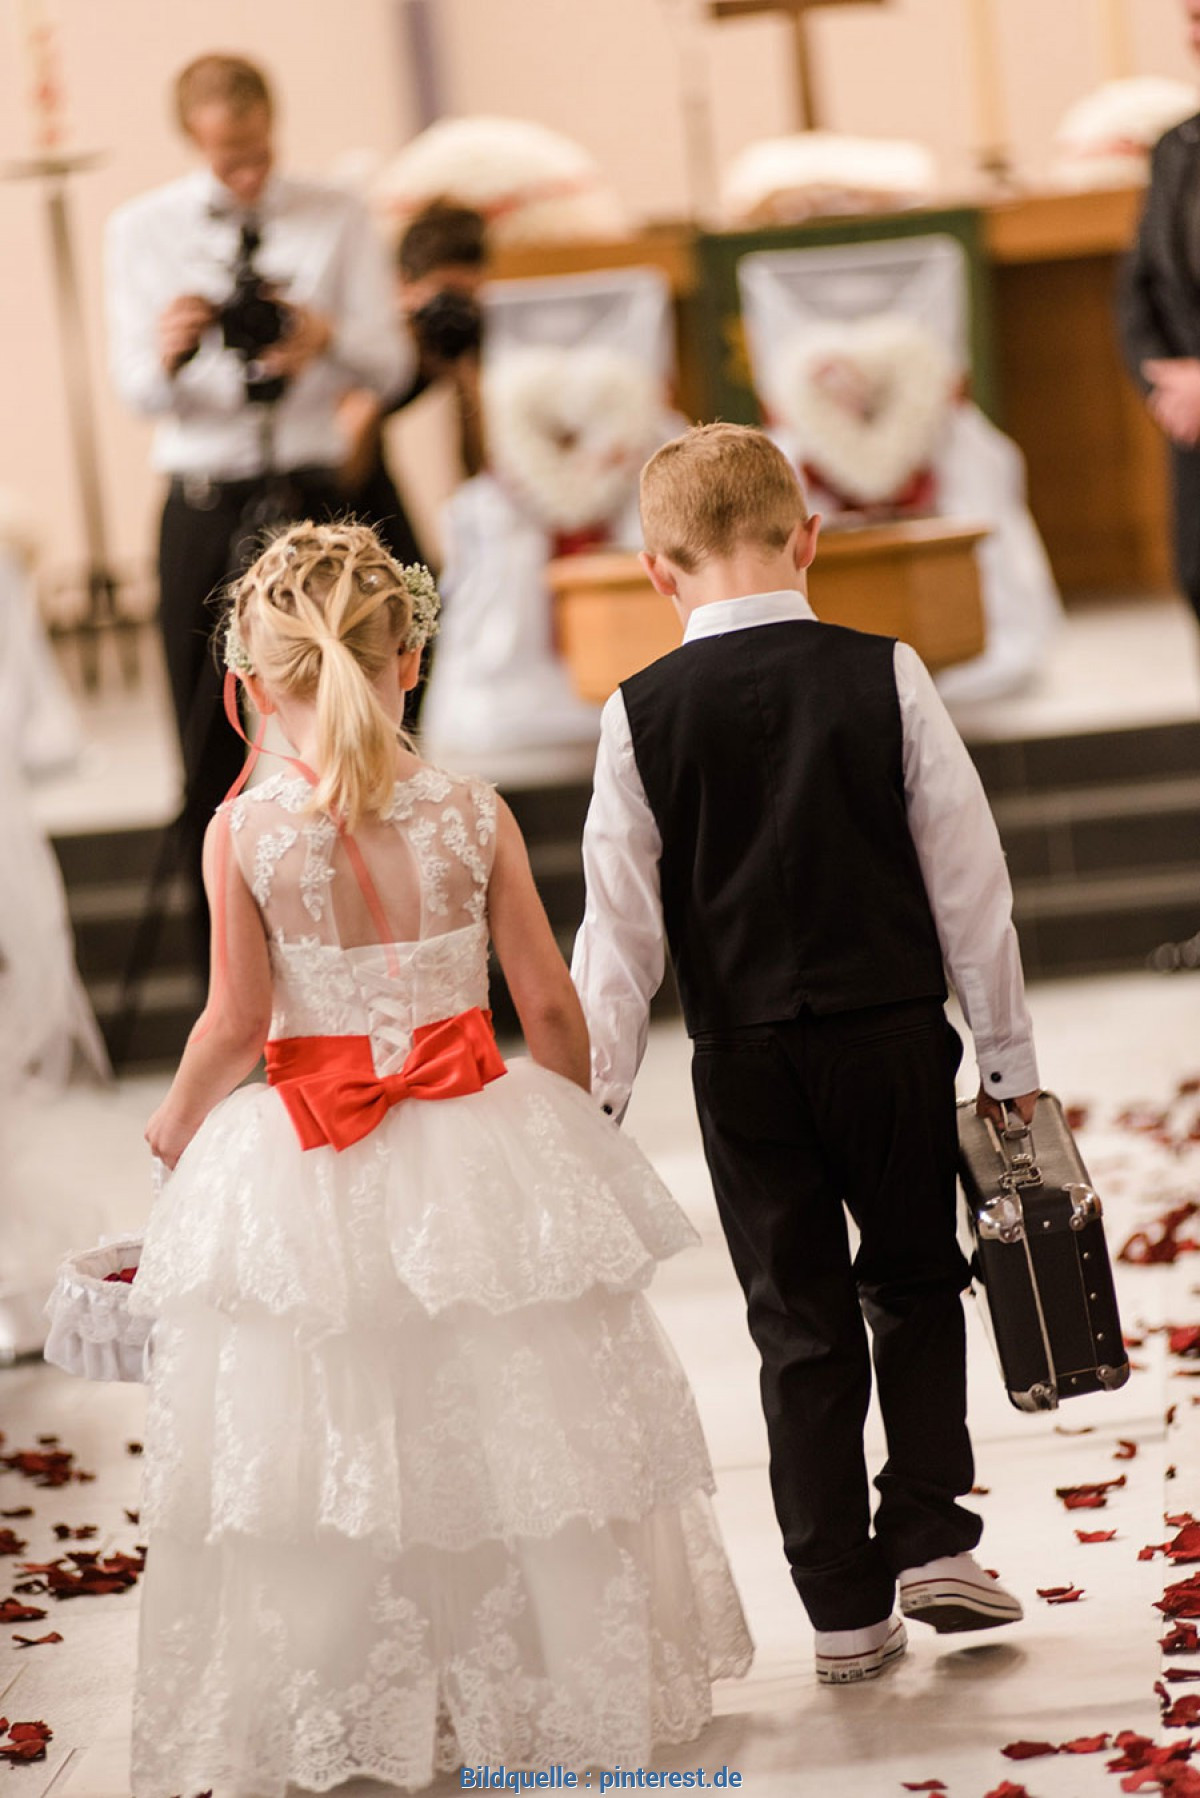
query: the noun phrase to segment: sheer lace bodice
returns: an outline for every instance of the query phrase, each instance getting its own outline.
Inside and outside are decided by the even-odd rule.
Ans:
[[[417,1027],[487,1003],[487,891],[495,845],[496,798],[487,785],[426,768],[397,783],[386,814],[362,823],[353,838],[386,915],[386,926],[375,918],[346,846],[329,816],[308,810],[311,788],[303,776],[277,775],[235,800],[229,822],[238,866],[260,909],[270,943],[274,988],[271,1036],[369,1035],[379,1074],[402,1065]]]

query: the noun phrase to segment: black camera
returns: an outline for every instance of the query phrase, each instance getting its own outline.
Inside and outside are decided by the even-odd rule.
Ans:
[[[482,339],[483,317],[481,305],[474,296],[453,288],[447,288],[437,293],[410,317],[410,325],[423,356],[442,362],[454,362],[466,353],[479,350]]]
[[[278,342],[287,332],[288,308],[273,297],[271,287],[256,270],[255,260],[261,241],[259,232],[252,223],[242,225],[233,275],[233,288],[229,297],[217,311],[217,320],[225,346],[239,355],[243,361],[246,397],[250,403],[271,404],[282,396],[287,381],[281,376],[263,376],[256,366],[262,352]]]

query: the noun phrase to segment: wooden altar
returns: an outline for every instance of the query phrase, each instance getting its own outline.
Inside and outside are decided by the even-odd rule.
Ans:
[[[949,214],[909,213],[844,223],[843,232],[888,234],[944,228],[949,217],[976,218],[972,313],[978,399],[1023,450],[1028,463],[1030,501],[1063,593],[1162,591],[1170,587],[1167,471],[1163,445],[1120,361],[1112,309],[1120,259],[1132,239],[1143,196],[1138,188],[1098,192],[1017,196]],[[736,310],[713,294],[706,246],[733,245],[728,237],[703,238],[688,226],[669,226],[620,242],[515,247],[499,254],[495,273],[501,278],[643,264],[663,269],[671,283],[677,306],[679,369],[675,398],[689,417],[756,417]],[[755,248],[828,241],[831,220],[753,235]],[[738,233],[736,243],[750,247],[751,233]]]
[[[984,649],[985,635],[976,546],[987,533],[983,527],[935,520],[917,520],[828,531],[823,535],[810,576],[811,599],[818,616],[825,621],[900,638],[912,645],[933,670],[971,659]],[[581,698],[601,705],[621,681],[679,645],[682,631],[672,605],[653,590],[634,553],[606,553],[562,558],[549,564],[548,579],[554,597],[556,636]]]

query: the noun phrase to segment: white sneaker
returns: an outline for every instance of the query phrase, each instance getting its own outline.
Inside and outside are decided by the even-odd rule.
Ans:
[[[815,1633],[815,1664],[818,1682],[828,1684],[856,1683],[878,1677],[889,1664],[904,1654],[907,1644],[906,1630],[900,1618],[893,1615],[877,1624],[856,1630]]]
[[[937,1559],[899,1574],[899,1605],[904,1616],[931,1625],[938,1633],[952,1633],[997,1627],[1021,1620],[1024,1613],[1020,1600],[1001,1585],[996,1577],[980,1567],[971,1554],[967,1553]]]

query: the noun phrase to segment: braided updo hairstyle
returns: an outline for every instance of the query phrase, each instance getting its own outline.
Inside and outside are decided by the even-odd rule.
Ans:
[[[282,529],[233,587],[226,642],[226,660],[241,673],[255,672],[273,689],[316,704],[316,757],[321,775],[312,799],[313,810],[330,811],[352,831],[365,814],[381,812],[390,800],[396,776],[397,725],[381,704],[373,685],[399,650],[419,648],[432,633],[437,601],[431,577],[423,567],[403,568],[387,553],[372,530],[355,522],[316,524],[308,520]]]

